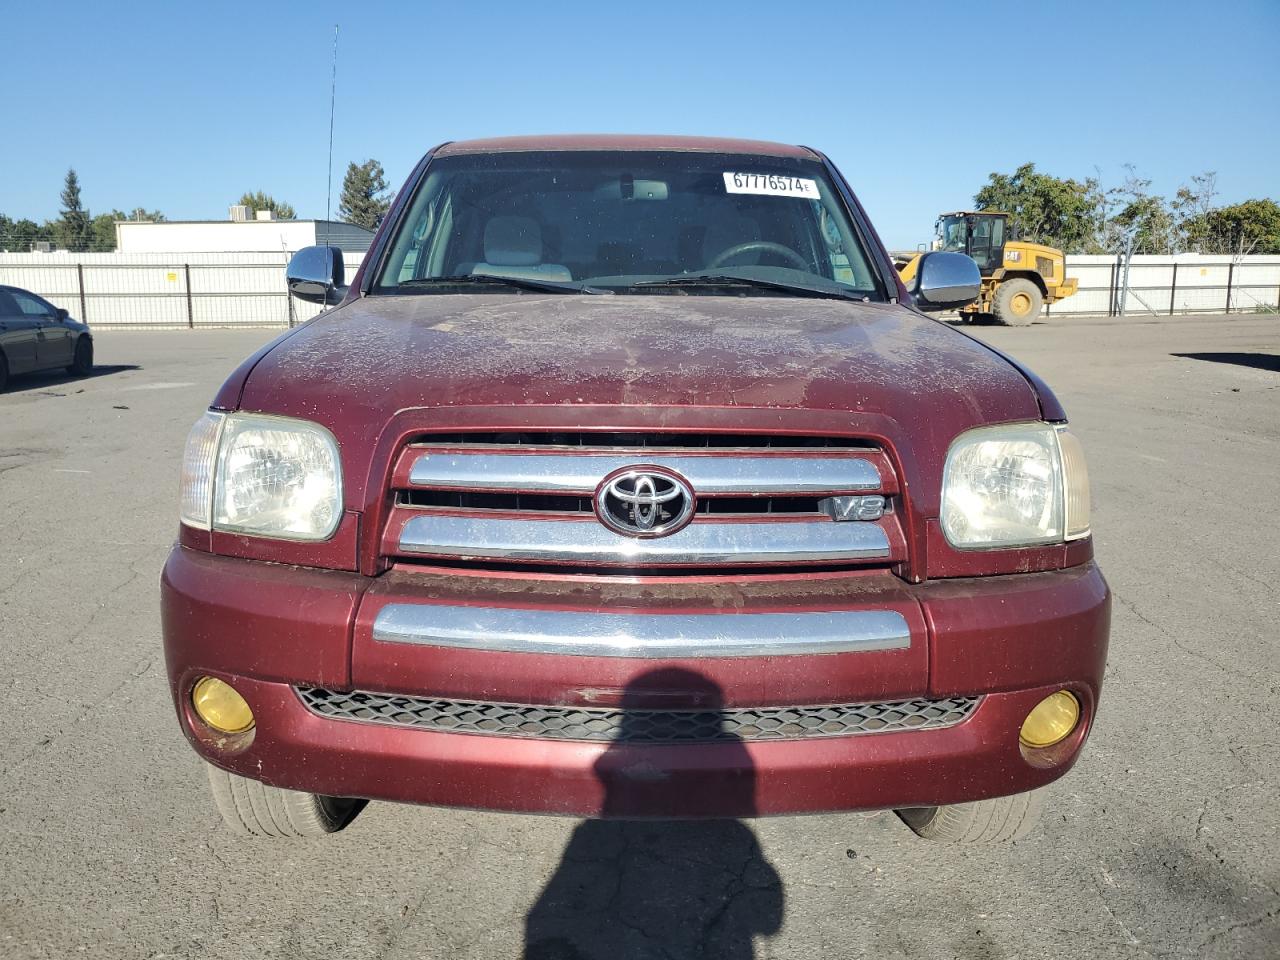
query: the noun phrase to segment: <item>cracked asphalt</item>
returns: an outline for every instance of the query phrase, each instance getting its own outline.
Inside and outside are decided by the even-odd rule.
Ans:
[[[200,763],[178,733],[164,679],[158,620],[157,575],[176,528],[176,471],[185,434],[227,372],[274,331],[99,332],[99,374],[83,381],[48,375],[17,379],[0,399],[0,872],[0,956],[7,958],[483,958],[528,956],[549,960],[636,958],[1227,958],[1280,957],[1280,747],[1270,719],[1280,717],[1277,505],[1280,501],[1280,319],[1255,316],[1053,321],[1027,329],[977,328],[972,332],[1025,361],[1056,388],[1086,446],[1092,471],[1097,552],[1116,595],[1111,654],[1100,718],[1080,764],[1053,790],[1043,827],[1028,840],[1001,848],[956,849],[919,842],[894,816],[828,816],[707,824],[618,824],[371,804],[346,831],[318,843],[241,842],[223,830],[208,796]]]

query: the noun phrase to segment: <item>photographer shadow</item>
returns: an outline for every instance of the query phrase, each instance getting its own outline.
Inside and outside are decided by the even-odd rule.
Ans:
[[[754,938],[779,932],[784,914],[784,892],[778,875],[765,856],[752,830],[737,818],[755,815],[755,772],[743,741],[727,730],[720,687],[702,675],[683,669],[660,669],[641,676],[624,690],[622,719],[616,737],[594,768],[605,790],[600,819],[582,822],[574,831],[557,869],[526,918],[524,960],[640,960],[644,958],[713,958],[717,960],[751,960],[755,955]],[[717,741],[713,764],[724,771],[713,797],[702,794],[695,785],[704,769],[683,770],[677,760],[682,741],[711,739]],[[697,703],[695,718],[687,715],[666,734],[666,743],[652,743],[662,715],[653,705],[665,694]],[[674,809],[694,818],[715,814],[722,819],[634,819],[649,811]]]

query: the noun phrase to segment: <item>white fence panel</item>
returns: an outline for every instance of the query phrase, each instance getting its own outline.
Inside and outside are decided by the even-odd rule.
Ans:
[[[289,298],[283,281],[287,253],[238,253],[82,254],[0,254],[0,282],[30,289],[97,327],[288,326],[314,317],[322,307]],[[1173,313],[1221,313],[1229,309],[1234,312],[1280,309],[1280,256],[1223,257],[1187,254],[1175,256],[1135,256],[1130,263],[1126,312],[1130,315],[1167,315]],[[1068,256],[1066,274],[1079,280],[1078,293],[1049,307],[1052,316],[1116,314],[1125,271],[1116,256]],[[345,257],[347,281],[351,282],[363,258],[361,253]]]
[[[0,283],[30,289],[96,327],[121,327],[286,326],[304,321],[318,314],[322,307],[289,298],[284,279],[286,253],[200,253],[118,254],[0,254]],[[347,283],[352,281],[364,257],[357,252],[344,257]]]
[[[1249,312],[1262,308],[1280,308],[1280,259],[1246,259],[1236,265],[1232,299],[1232,309]]]
[[[1103,257],[1066,257],[1066,275],[1078,279],[1079,288],[1076,294],[1051,306],[1048,311],[1053,315],[1074,313],[1105,314],[1109,312],[1112,302],[1112,292],[1111,285],[1115,258]]]
[[[1165,315],[1187,313],[1227,313],[1230,294],[1230,313],[1280,308],[1280,257],[1267,256],[1234,257],[1184,254],[1173,256],[1141,255],[1131,258],[1125,307],[1127,314]],[[1110,315],[1118,311],[1124,274],[1122,258],[1111,256],[1067,256],[1066,274],[1079,280],[1078,293],[1051,306],[1049,314],[1059,316],[1073,314]]]

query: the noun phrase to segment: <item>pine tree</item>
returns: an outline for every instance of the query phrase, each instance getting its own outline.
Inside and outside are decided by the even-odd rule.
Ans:
[[[362,164],[350,162],[345,175],[340,200],[339,215],[342,220],[371,230],[375,229],[390,207],[391,199],[386,192],[388,188],[382,165],[376,159],[371,159]]]
[[[82,206],[79,180],[74,168],[70,168],[66,175],[61,195],[62,209],[57,231],[59,242],[69,251],[80,252],[88,249],[91,233],[91,216]]]

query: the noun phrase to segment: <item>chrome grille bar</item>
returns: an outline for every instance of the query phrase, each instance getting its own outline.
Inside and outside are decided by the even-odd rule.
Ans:
[[[671,456],[655,451],[639,450],[626,454],[607,453],[553,454],[427,452],[417,457],[410,468],[409,481],[412,486],[449,490],[513,490],[525,492],[591,495],[609,473],[639,465],[663,467],[682,476],[699,495],[831,495],[881,489],[882,481],[877,467],[868,460],[849,456],[790,457],[753,455],[748,451],[732,456]]]
[[[890,543],[883,527],[871,522],[696,522],[672,535],[649,540],[620,536],[593,520],[519,519],[462,516],[425,513],[408,518],[399,536],[399,553],[461,559],[480,558],[532,562],[596,564],[613,566],[796,563],[889,558]]]
[[[908,648],[911,642],[909,624],[900,612],[883,610],[782,613],[659,614],[608,613],[418,604],[390,604],[379,610],[372,627],[375,641],[505,652],[637,658],[743,657],[861,652]]]

